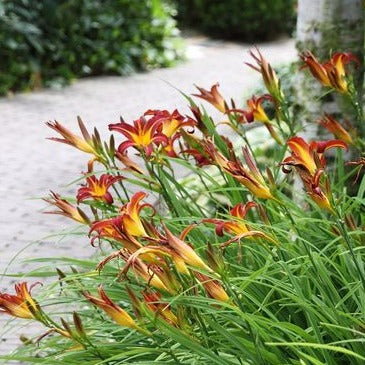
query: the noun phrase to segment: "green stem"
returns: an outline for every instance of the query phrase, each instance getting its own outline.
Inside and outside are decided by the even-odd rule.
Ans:
[[[352,246],[351,240],[348,234],[346,227],[342,218],[340,214],[337,209],[335,211],[337,216],[336,223],[340,231],[342,236],[344,239],[352,257],[354,263],[364,290],[365,290],[365,279],[362,272],[357,259],[356,258],[355,253]]]
[[[354,90],[355,91],[349,93],[349,97],[352,105],[356,113],[357,125],[358,128],[360,132],[360,136],[362,139],[365,138],[365,130],[364,115],[362,105],[360,104],[357,92]]]

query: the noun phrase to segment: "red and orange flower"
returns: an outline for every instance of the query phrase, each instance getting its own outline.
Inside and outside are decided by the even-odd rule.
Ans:
[[[166,137],[170,138],[183,127],[194,127],[196,123],[193,119],[183,117],[176,109],[171,113],[166,110],[149,110],[144,113],[144,116],[153,116],[150,120],[156,123],[161,124],[161,131]]]
[[[167,143],[167,137],[161,132],[162,120],[157,121],[152,118],[148,120],[143,116],[142,117],[134,121],[133,125],[126,123],[122,121],[116,124],[109,124],[109,130],[119,132],[125,136],[127,140],[121,143],[118,148],[118,152],[122,154],[129,148],[133,147],[140,151],[144,151],[146,156],[150,156],[153,151],[153,143],[160,143],[164,142]]]
[[[204,222],[213,223],[216,225],[216,234],[223,237],[224,231],[230,234],[236,235],[240,235],[248,232],[249,230],[246,224],[242,221],[245,217],[248,211],[258,205],[252,201],[245,204],[239,203],[233,207],[230,211],[230,215],[238,220],[229,220],[229,221],[218,219],[205,219]]]
[[[319,124],[325,128],[330,132],[334,134],[335,137],[343,141],[348,144],[353,144],[353,140],[351,136],[334,117],[328,114],[324,114],[326,115],[319,121]]]
[[[209,267],[195,251],[191,246],[178,237],[172,234],[172,233],[164,224],[165,235],[165,239],[162,239],[161,242],[162,244],[167,246],[188,265],[208,271],[213,271]]]
[[[205,100],[211,104],[217,109],[223,113],[227,110],[226,105],[227,105],[223,97],[218,90],[219,84],[220,83],[216,83],[216,84],[212,86],[210,91],[195,85],[198,90],[199,90],[200,94],[193,94],[193,96],[195,96]]]
[[[269,117],[264,109],[263,104],[264,101],[269,101],[273,102],[274,100],[272,96],[268,94],[266,94],[259,97],[252,96],[252,98],[247,101],[248,110],[236,109],[232,109],[227,112],[236,112],[242,114],[243,117],[241,122],[246,123],[244,122],[250,123],[256,121],[260,122],[264,124],[268,130],[271,136],[280,144],[282,144],[280,138],[274,128]]]
[[[133,237],[142,237],[147,235],[144,225],[140,216],[141,210],[146,207],[153,208],[150,204],[146,203],[140,204],[141,200],[145,198],[147,194],[143,192],[137,192],[131,197],[130,201],[122,206],[117,217],[94,222],[91,227],[90,234],[95,231],[97,235],[93,237],[92,242],[97,238],[110,238],[122,243],[122,245],[133,252],[143,246]]]
[[[93,198],[94,199],[103,201],[108,204],[113,204],[113,198],[108,189],[116,182],[124,178],[121,176],[114,176],[107,174],[102,174],[99,179],[94,175],[90,176],[86,178],[86,186],[81,187],[78,191],[77,196],[77,202],[79,203],[89,198]]]
[[[306,51],[302,53],[301,57],[304,63],[305,63],[304,67],[308,67],[313,76],[323,84],[324,86],[333,88],[334,89],[341,93],[349,93],[349,85],[347,79],[346,66],[353,61],[358,64],[359,64],[357,57],[350,53],[336,53],[332,56],[330,60],[324,63],[320,63],[310,51]]]
[[[121,217],[123,224],[125,232],[132,236],[138,237],[147,235],[141,219],[140,214],[141,210],[146,207],[153,208],[150,204],[146,203],[141,204],[140,202],[148,195],[143,192],[136,192],[131,198],[129,202],[124,205],[121,209]]]
[[[167,266],[164,267],[164,262],[160,265],[154,264],[147,264],[140,258],[136,255],[132,255],[126,250],[122,250],[119,255],[126,263],[122,271],[120,276],[126,275],[130,268],[131,268],[137,278],[141,278],[148,285],[164,292],[167,292],[171,294],[176,294],[176,287],[170,274],[169,270],[166,270]],[[151,251],[146,254],[151,256]]]
[[[347,148],[346,143],[340,140],[318,141],[313,141],[309,144],[300,137],[295,136],[288,140],[288,144],[291,151],[291,156],[285,158],[282,163],[284,172],[286,173],[291,172],[284,167],[288,165],[295,167],[301,178],[308,194],[318,206],[333,213],[334,210],[328,197],[329,193],[329,187],[328,182],[326,179],[325,189],[321,184],[321,177],[323,174],[326,161],[323,154],[327,150],[334,147]]]
[[[133,237],[129,235],[125,232],[122,216],[102,220],[92,223],[91,228],[89,232],[89,236],[93,236],[91,239],[91,244],[93,245],[96,239],[102,239],[100,238],[109,239],[116,241],[126,248],[133,252],[137,250],[143,246]]]
[[[6,313],[15,317],[26,319],[39,319],[41,315],[41,310],[39,305],[36,301],[31,295],[31,290],[37,283],[33,284],[28,289],[28,285],[25,281],[21,283],[15,284],[15,295],[0,292],[0,313]]]
[[[304,171],[308,173],[312,176],[316,173],[317,169],[325,167],[326,162],[323,153],[328,150],[335,147],[339,147],[347,150],[347,144],[340,140],[318,141],[313,141],[309,144],[301,137],[296,136],[289,139],[287,143],[291,151],[291,156],[285,158],[282,164],[283,166],[287,165],[294,166],[300,170],[297,171]],[[284,172],[288,172],[284,167]]]
[[[243,220],[244,220],[249,210],[255,207],[258,207],[258,204],[252,201],[244,204],[240,203],[236,204],[230,211],[230,215],[233,219],[232,220],[212,219],[204,219],[203,222],[216,224],[216,232],[218,236],[223,236],[224,232],[228,233],[234,236],[234,239],[222,244],[223,247],[227,245],[232,242],[242,238],[248,238],[257,237],[264,238],[269,241],[278,244],[275,240],[264,232],[256,230],[252,230]]]
[[[329,186],[327,183],[324,189],[321,187],[320,182],[321,177],[324,171],[323,169],[318,169],[313,177],[308,176],[304,176],[302,179],[308,194],[317,205],[323,209],[325,209],[332,213],[334,213],[333,207],[328,197],[329,193]]]

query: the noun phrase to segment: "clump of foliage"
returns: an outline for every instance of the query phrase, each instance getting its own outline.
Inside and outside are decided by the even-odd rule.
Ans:
[[[53,207],[49,213],[60,214],[77,222],[84,230],[78,230],[75,241],[83,231],[98,254],[86,261],[73,257],[43,259],[50,267],[40,269],[39,276],[57,276],[55,282],[43,289],[43,295],[37,296],[28,282],[17,283],[14,294],[0,293],[0,310],[12,316],[43,324],[46,332],[2,359],[51,364],[213,364],[222,365],[293,364],[343,364],[362,365],[365,360],[365,275],[364,266],[365,220],[364,207],[365,179],[360,172],[365,163],[363,114],[347,66],[357,59],[346,53],[336,53],[327,63],[320,63],[309,51],[302,55],[304,64],[325,87],[352,101],[358,117],[351,129],[329,115],[321,116],[319,123],[335,135],[335,139],[307,141],[301,136],[301,125],[290,109],[276,73],[258,50],[251,53],[254,60],[249,66],[262,74],[267,94],[252,97],[242,109],[220,94],[218,83],[207,90],[199,87],[196,96],[210,103],[222,113],[220,120],[215,120],[189,96],[185,95],[192,115],[182,115],[176,110],[149,110],[132,123],[123,120],[108,127],[114,133],[108,142],[102,142],[97,129],[91,134],[79,117],[80,134],[75,134],[57,122],[46,123],[60,135],[51,139],[67,144],[91,156],[75,198],[65,198],[54,192],[45,200]],[[256,152],[255,139],[246,128],[248,123],[261,123],[267,139],[274,144],[272,159],[263,161]],[[221,135],[215,127],[222,122],[231,127],[233,135]],[[335,151],[333,167],[325,166],[329,150]],[[264,104],[271,103],[276,113],[271,119],[266,112]],[[351,148],[354,158],[345,163],[343,151]],[[355,181],[357,190],[355,195],[347,194],[347,187]],[[293,175],[301,181],[302,189],[292,184]],[[189,173],[186,178],[177,178],[182,169]]]
[[[182,50],[175,22],[172,17],[173,8],[162,0],[145,0],[132,2],[128,0],[107,1],[83,0],[78,1],[70,0],[43,0],[34,2],[29,0],[5,0],[0,3],[0,55],[1,59],[0,72],[0,94],[5,94],[9,91],[30,89],[57,84],[64,84],[76,77],[105,74],[127,74],[137,70],[146,70],[154,67],[169,66],[182,56]]]
[[[269,0],[258,1],[250,0],[229,0],[225,1],[213,0],[177,0],[176,2],[178,9],[178,19],[184,24],[194,27],[203,31],[212,36],[220,38],[237,39],[244,41],[251,41],[266,40],[285,33],[290,33],[293,28],[295,20],[295,0],[277,0],[273,1]]]

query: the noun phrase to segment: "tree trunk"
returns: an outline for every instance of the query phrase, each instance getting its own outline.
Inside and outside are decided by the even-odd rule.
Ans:
[[[308,49],[322,62],[329,59],[331,53],[340,52],[351,52],[357,56],[362,65],[355,70],[355,80],[361,98],[362,94],[364,63],[364,7],[363,0],[298,0],[297,41],[297,49],[301,52]],[[323,112],[336,113],[340,111],[356,124],[352,113],[342,97],[333,93],[319,100],[321,96],[325,94],[325,89],[307,72],[300,72],[296,81],[298,102],[302,109],[301,120],[306,132],[310,136],[321,134],[316,122]]]

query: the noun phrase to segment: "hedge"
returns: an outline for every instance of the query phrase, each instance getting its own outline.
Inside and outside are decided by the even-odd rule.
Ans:
[[[5,94],[9,91],[29,89],[57,84],[64,84],[76,77],[101,74],[127,74],[137,70],[143,70],[160,66],[170,66],[183,53],[178,46],[180,41],[173,14],[173,8],[161,0],[141,0],[137,1],[123,0],[3,0],[0,4],[0,94]]]
[[[257,41],[270,39],[285,32],[289,33],[293,29],[295,17],[295,0],[227,0],[223,1],[219,0],[176,0],[178,11],[178,19],[182,24],[195,27],[214,37],[222,38],[239,39],[243,41]]]

